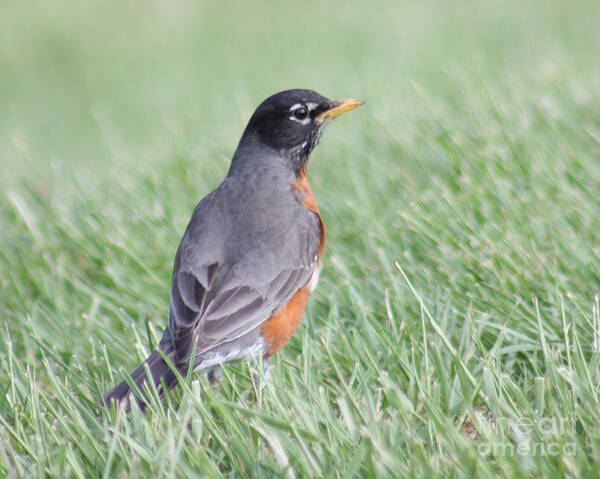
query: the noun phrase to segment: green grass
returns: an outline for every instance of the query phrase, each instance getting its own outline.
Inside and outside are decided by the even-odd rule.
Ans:
[[[596,476],[600,462],[600,82],[598,4],[579,2],[501,2],[327,3],[229,5],[98,2],[7,2],[0,6],[0,310],[0,476],[107,477],[527,477]],[[240,134],[254,107],[268,94],[290,87],[311,87],[332,98],[359,97],[368,103],[331,125],[311,159],[309,176],[327,226],[328,238],[321,281],[298,332],[274,361],[272,378],[262,393],[254,391],[251,378],[257,364],[230,365],[216,388],[199,373],[145,415],[101,410],[98,400],[151,350],[166,323],[172,258],[195,203],[221,181]]]

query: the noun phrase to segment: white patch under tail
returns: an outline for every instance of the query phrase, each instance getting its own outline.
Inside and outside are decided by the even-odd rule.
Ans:
[[[219,347],[215,348],[215,351],[208,351],[202,354],[202,358],[194,368],[194,371],[209,369],[222,364],[230,362],[247,361],[257,356],[263,355],[266,351],[266,345],[263,338],[259,338],[252,346],[242,349],[234,342],[228,347]]]

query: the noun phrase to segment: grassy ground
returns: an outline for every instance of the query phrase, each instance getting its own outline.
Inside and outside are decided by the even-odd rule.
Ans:
[[[600,462],[600,167],[599,4],[579,2],[483,2],[371,3],[233,4],[85,2],[8,2],[0,5],[0,316],[0,476],[109,477],[284,477],[523,477],[596,476]],[[97,405],[101,395],[149,352],[166,323],[170,274],[175,250],[195,203],[221,181],[246,119],[264,96],[289,87],[311,87],[330,97],[362,97],[368,104],[331,125],[311,160],[310,177],[329,231],[322,278],[299,331],[274,361],[272,380],[258,398],[250,379],[256,364],[230,366],[216,389],[199,374],[145,416],[104,411]]]

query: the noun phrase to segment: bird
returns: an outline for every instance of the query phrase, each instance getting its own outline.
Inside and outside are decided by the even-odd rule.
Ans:
[[[279,92],[265,99],[256,109],[249,120],[231,160],[229,171],[217,188],[203,198],[196,206],[182,238],[175,257],[171,282],[168,324],[157,347],[130,376],[105,394],[102,402],[109,407],[114,403],[130,409],[134,402],[142,410],[146,409],[148,385],[152,382],[161,398],[178,383],[177,372],[185,376],[191,368],[208,372],[210,379],[218,376],[222,364],[259,358],[265,378],[269,372],[271,358],[292,336],[305,312],[309,293],[318,282],[325,241],[325,226],[307,176],[307,164],[311,153],[320,140],[324,127],[334,118],[363,104],[357,99],[331,100],[309,89],[292,89]]]

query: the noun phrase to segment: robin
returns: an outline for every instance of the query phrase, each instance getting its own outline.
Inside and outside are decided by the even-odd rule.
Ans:
[[[228,174],[219,186],[197,204],[176,254],[172,279],[168,325],[157,349],[132,373],[130,382],[123,381],[104,396],[105,405],[123,402],[128,409],[133,399],[144,410],[146,402],[132,390],[131,382],[143,393],[145,381],[153,381],[161,397],[178,383],[174,368],[184,376],[190,367],[215,374],[223,363],[262,357],[263,371],[268,372],[271,357],[290,339],[304,314],[309,293],[317,284],[325,241],[325,227],[307,177],[307,161],[329,120],[361,105],[362,101],[353,99],[332,101],[310,90],[294,89],[280,92],[263,101],[251,117],[234,154]]]

